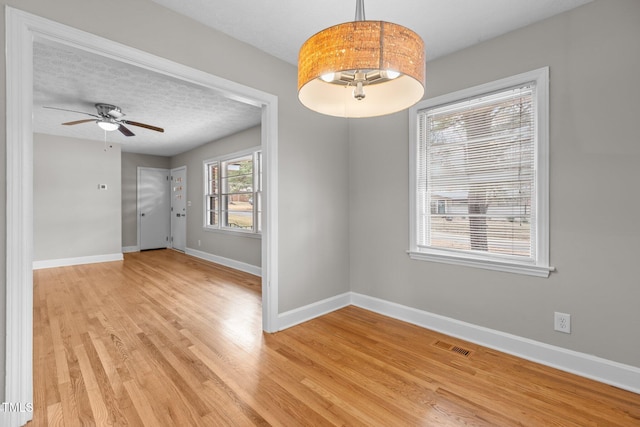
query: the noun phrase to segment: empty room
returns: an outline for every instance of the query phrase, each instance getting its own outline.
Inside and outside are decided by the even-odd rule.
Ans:
[[[0,425],[281,426],[640,426],[640,282],[638,274],[640,151],[636,129],[640,91],[640,2],[636,0],[443,0],[291,2],[127,0],[0,0],[5,51],[2,60],[2,198],[0,330]]]

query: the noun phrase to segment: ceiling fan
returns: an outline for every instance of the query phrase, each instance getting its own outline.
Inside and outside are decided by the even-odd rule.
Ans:
[[[60,108],[44,106],[44,108],[73,112],[95,117],[91,119],[85,119],[62,123],[62,125],[75,125],[83,123],[94,122],[98,124],[98,126],[106,131],[113,131],[118,130],[124,135],[128,137],[136,135],[124,125],[125,124],[140,127],[159,132],[165,132],[162,128],[138,122],[122,119],[125,115],[120,108],[114,105],[102,103],[95,103],[97,114],[88,113],[84,112]]]

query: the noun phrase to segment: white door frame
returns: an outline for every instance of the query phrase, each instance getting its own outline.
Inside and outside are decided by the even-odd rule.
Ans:
[[[6,297],[5,402],[33,402],[33,373],[32,369],[33,351],[33,278],[32,265],[33,243],[33,132],[32,123],[33,97],[33,40],[37,38],[46,39],[107,57],[213,89],[231,98],[262,108],[262,147],[265,169],[265,216],[262,239],[262,291],[263,329],[267,332],[278,331],[278,220],[277,216],[278,184],[277,148],[278,144],[278,100],[277,96],[111,41],[83,31],[6,6],[6,175]],[[32,418],[32,413],[6,412],[9,427],[23,425]]]
[[[185,209],[184,235],[185,243],[185,247],[183,251],[186,253],[186,241],[187,225],[186,223],[188,216],[186,216],[186,209],[188,206],[187,195],[188,187],[188,183],[186,182],[187,174],[187,166],[185,165],[170,169],[170,189],[171,201],[170,224],[170,247],[175,249],[174,244],[174,218],[175,218],[173,209],[174,197],[173,190],[174,186],[173,175],[177,172],[183,170],[185,179],[183,196],[185,197],[184,203]]]

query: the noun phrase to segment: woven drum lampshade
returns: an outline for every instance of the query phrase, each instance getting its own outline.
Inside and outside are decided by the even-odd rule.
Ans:
[[[424,94],[425,66],[424,45],[422,40],[416,33],[405,27],[384,21],[357,20],[327,28],[308,39],[300,49],[298,67],[298,94],[300,102],[310,109],[326,115],[345,117],[372,117],[393,113],[408,108],[421,100]]]

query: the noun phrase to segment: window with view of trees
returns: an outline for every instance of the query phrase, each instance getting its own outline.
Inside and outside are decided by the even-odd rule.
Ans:
[[[237,153],[230,157],[209,160],[204,162],[205,186],[205,227],[213,229],[222,229],[257,233],[261,233],[262,205],[262,166],[261,151],[253,150],[249,152]]]
[[[410,252],[413,258],[449,262],[537,275],[548,275],[548,228],[547,223],[548,175],[547,122],[547,68],[419,103],[412,111],[415,139],[412,143],[412,235]]]

